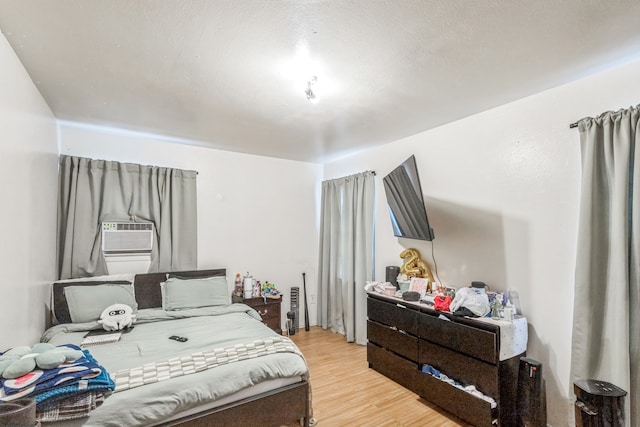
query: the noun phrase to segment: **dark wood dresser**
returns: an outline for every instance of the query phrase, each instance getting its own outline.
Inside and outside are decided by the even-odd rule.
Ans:
[[[500,427],[516,426],[516,400],[519,359],[524,353],[502,361],[499,360],[500,330],[498,325],[436,311],[423,304],[406,302],[396,298],[370,293],[367,306],[368,326],[367,360],[370,367],[461,419],[475,426],[491,426],[495,419]],[[496,401],[498,407],[492,408],[490,403],[440,379],[421,371],[424,364],[430,365],[449,377],[465,385],[473,385],[480,391]],[[450,320],[438,318],[441,314]]]
[[[250,298],[246,299],[239,297],[233,296],[233,302],[238,302],[243,303],[255,309],[259,313],[262,318],[263,323],[264,323],[279,334],[282,334],[281,323],[281,307],[282,297],[276,299],[266,298],[266,302],[262,297]]]

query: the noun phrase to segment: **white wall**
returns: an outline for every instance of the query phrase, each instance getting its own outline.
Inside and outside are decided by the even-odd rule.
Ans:
[[[403,264],[398,255],[405,247],[416,247],[432,268],[431,243],[393,237],[382,182],[384,176],[413,153],[416,157],[428,214],[436,236],[434,247],[439,276],[443,283],[454,287],[467,286],[473,280],[485,281],[493,290],[515,289],[519,292],[523,311],[529,322],[528,356],[542,362],[548,398],[548,422],[554,426],[567,425],[571,384],[569,379],[573,297],[580,177],[579,135],[577,129],[569,129],[569,124],[580,118],[635,105],[640,102],[640,62],[636,62],[466,118],[462,120],[325,165],[325,179],[331,179],[370,168],[377,171],[376,234],[376,273],[378,280],[385,280],[384,266]]]
[[[50,283],[55,274],[55,250],[57,171],[57,148],[55,119],[4,36],[0,34],[0,68],[2,76],[0,80],[0,156],[2,163],[0,170],[0,198],[2,205],[0,212],[0,223],[2,227],[0,250],[0,269],[2,276],[0,283],[1,308],[0,313],[0,351],[19,345],[30,345],[38,341],[45,327]]]
[[[179,168],[198,171],[198,269],[226,267],[231,287],[235,273],[245,274],[248,270],[257,280],[273,282],[284,295],[282,309],[283,327],[290,304],[290,288],[298,285],[302,292],[302,273],[305,272],[308,286],[317,280],[317,237],[316,202],[321,173],[321,165],[228,152],[169,142],[158,143],[158,137],[129,133],[113,129],[83,127],[77,124],[61,122],[59,126],[61,154],[92,158]],[[315,303],[309,309],[311,319],[315,319]]]

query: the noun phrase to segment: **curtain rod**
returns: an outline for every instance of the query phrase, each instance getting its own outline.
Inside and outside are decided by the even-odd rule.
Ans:
[[[575,123],[571,123],[569,126],[570,130],[571,129],[578,127],[578,122],[573,122]]]

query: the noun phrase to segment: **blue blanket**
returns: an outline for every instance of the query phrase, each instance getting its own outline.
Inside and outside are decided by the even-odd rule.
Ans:
[[[64,344],[64,346],[83,352],[84,356],[72,363],[63,364],[53,369],[43,370],[37,369],[16,379],[0,379],[0,401],[9,401],[24,397],[32,397],[36,402],[37,406],[46,403],[50,403],[85,391],[96,390],[111,393],[116,386],[108,373],[93,357],[89,351],[72,344]]]

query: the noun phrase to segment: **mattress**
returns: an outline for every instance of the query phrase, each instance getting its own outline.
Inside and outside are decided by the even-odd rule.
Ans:
[[[87,347],[93,356],[110,374],[116,381],[116,391],[105,400],[104,404],[91,412],[88,418],[51,424],[95,426],[130,426],[153,425],[178,416],[227,403],[231,400],[245,397],[306,379],[308,372],[305,360],[294,344],[262,324],[259,315],[251,308],[243,304],[233,304],[221,306],[166,312],[160,309],[139,309],[134,327],[130,332],[123,334],[118,342]],[[218,354],[230,349],[250,347],[265,342],[286,340],[287,348],[293,347],[293,351],[254,351],[249,358],[222,358],[198,371],[182,373],[174,377],[158,380],[139,386],[120,385],[119,378],[128,378],[129,373],[144,366],[157,366],[169,360],[182,360],[205,354]],[[46,331],[41,340],[57,345],[67,343],[80,344],[89,330],[99,327],[96,322],[57,325]],[[169,339],[170,335],[188,338],[183,342]]]

